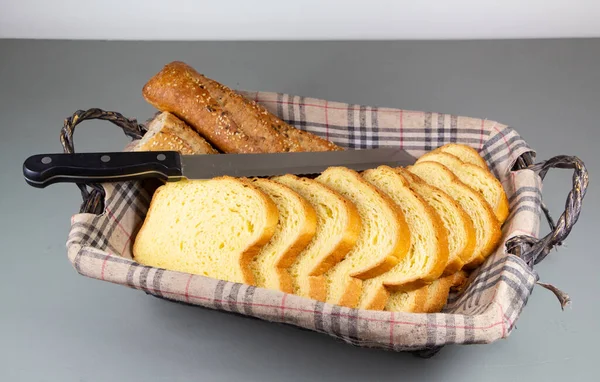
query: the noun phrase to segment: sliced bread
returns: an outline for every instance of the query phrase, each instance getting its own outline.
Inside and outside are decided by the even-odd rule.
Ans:
[[[466,282],[467,276],[464,271],[459,271],[457,273],[440,278],[431,284],[427,286],[427,297],[422,312],[425,313],[434,313],[439,312],[443,309],[447,302],[450,290],[455,287],[459,287]]]
[[[276,230],[270,241],[264,246],[253,260],[251,266],[257,286],[269,289],[280,290],[287,293],[293,293],[292,278],[288,269],[296,259],[297,255],[310,243],[316,231],[316,213],[310,204],[302,197],[285,185],[270,180],[257,178],[251,180],[254,186],[270,197],[278,208],[279,218]]]
[[[428,292],[427,285],[414,290],[406,291],[399,291],[390,293],[385,308],[386,311],[412,313],[419,313],[423,312],[428,296]]]
[[[201,136],[184,122],[171,113],[163,112],[153,118],[147,125],[148,130],[135,146],[132,151],[176,151],[184,155],[205,154],[217,154],[218,152]]]
[[[414,313],[433,313],[440,312],[446,304],[451,288],[457,288],[464,284],[467,276],[463,270],[450,275],[448,275],[433,281],[432,283],[413,290],[403,291],[391,292],[386,305],[385,310],[390,311]]]
[[[227,281],[254,284],[254,278],[250,265],[252,260],[275,233],[279,214],[277,208],[270,198],[247,180],[224,176],[208,180],[190,180],[168,183],[158,188],[152,198],[151,204],[144,222],[136,237],[133,248],[134,259],[141,264],[183,272],[202,275]]]
[[[358,304],[362,287],[362,280],[377,276],[389,270],[405,257],[410,246],[410,231],[400,208],[384,193],[368,183],[355,171],[342,167],[330,167],[315,179],[348,199],[356,206],[360,216],[362,224],[358,240],[353,248],[342,261],[326,273],[327,291],[327,302],[350,307],[354,307]]]
[[[492,209],[481,195],[460,181],[448,168],[441,164],[436,162],[422,162],[406,168],[412,173],[431,185],[444,190],[449,195],[462,207],[472,220],[476,234],[476,246],[472,256],[466,263],[465,267],[472,268],[478,266],[488,257],[497,246],[501,237],[500,224],[496,218]]]
[[[418,159],[417,163],[428,161],[438,162],[444,165],[451,171],[464,183],[473,189],[479,192],[493,209],[497,219],[502,224],[508,216],[509,210],[509,206],[508,199],[502,185],[496,177],[489,171],[475,165],[464,162],[457,157],[451,154],[443,152],[430,152]]]
[[[438,148],[433,151],[438,153],[439,151],[451,154],[457,157],[464,162],[472,164],[487,170],[489,169],[487,163],[477,151],[473,148],[469,146],[462,144],[453,143],[449,143]]]
[[[471,220],[467,213],[457,204],[455,200],[442,190],[428,184],[410,172],[403,168],[395,168],[396,172],[404,178],[408,183],[410,188],[427,202],[437,213],[442,221],[447,233],[449,251],[447,264],[443,275],[453,274],[462,268],[465,262],[469,261],[473,255],[475,249],[476,239],[475,229]]]
[[[354,246],[358,238],[361,228],[361,220],[355,205],[335,191],[312,179],[298,177],[294,175],[285,175],[272,178],[272,180],[287,186],[293,190],[309,202],[317,214],[317,226],[316,233],[309,245],[298,255],[296,260],[289,269],[293,283],[293,294],[322,301],[326,301],[326,283],[323,275],[343,259]]]
[[[386,304],[385,299],[380,297],[385,293],[385,287],[397,289],[414,289],[416,283],[427,283],[439,278],[446,267],[448,259],[448,250],[447,233],[439,216],[431,206],[409,188],[407,181],[392,168],[387,166],[380,166],[375,169],[366,170],[362,175],[364,179],[388,195],[402,210],[406,221],[410,229],[410,247],[407,255],[398,264],[388,271],[376,277],[364,281],[359,307],[363,309],[382,310]]]

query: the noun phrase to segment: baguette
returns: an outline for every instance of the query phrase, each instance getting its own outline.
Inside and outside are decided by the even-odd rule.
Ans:
[[[217,154],[218,152],[211,145],[184,122],[172,114],[167,112],[161,112],[148,123],[148,130],[132,149],[132,151],[176,151],[184,155],[205,154]]]
[[[338,150],[338,147],[311,134],[295,129],[269,113],[266,109],[236,93],[227,87],[202,75],[185,63],[176,61],[168,64],[145,84],[142,91],[144,98],[157,109],[173,113],[186,122],[216,147],[226,153],[264,153],[298,151],[313,151]]]

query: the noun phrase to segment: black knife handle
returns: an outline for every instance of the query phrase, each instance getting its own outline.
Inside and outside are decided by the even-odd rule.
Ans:
[[[77,183],[83,184],[88,183],[117,182],[132,180],[140,180],[146,178],[158,178],[164,181],[174,181],[182,179],[183,175],[181,162],[181,158],[178,152],[170,151],[156,151],[152,152],[116,152],[94,153],[54,154],[42,154],[29,157],[23,164],[23,172],[27,183],[33,187],[42,188],[58,182]]]

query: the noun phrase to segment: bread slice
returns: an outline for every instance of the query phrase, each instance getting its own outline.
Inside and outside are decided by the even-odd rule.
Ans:
[[[350,307],[356,307],[360,298],[362,286],[362,280],[377,276],[389,270],[405,257],[410,246],[410,231],[400,208],[385,194],[365,181],[358,172],[342,167],[330,167],[315,179],[343,196],[356,205],[362,222],[362,226],[357,243],[344,259],[325,275],[327,286],[327,302]]]
[[[471,147],[467,145],[454,143],[450,143],[437,148],[432,152],[444,152],[453,155],[457,157],[464,162],[472,164],[482,168],[488,170],[489,168],[486,162],[478,152],[478,151]]]
[[[312,179],[298,177],[294,175],[285,175],[273,178],[270,180],[286,185],[308,201],[316,212],[317,216],[317,226],[316,233],[309,245],[298,255],[296,260],[289,269],[293,283],[293,294],[322,301],[326,301],[326,286],[323,275],[343,259],[354,246],[358,238],[361,228],[361,220],[356,206],[338,193]]]
[[[427,303],[428,293],[427,285],[414,290],[406,291],[399,291],[390,293],[384,310],[394,312],[416,313],[420,313],[424,311],[425,304]]]
[[[297,255],[310,243],[316,231],[316,213],[310,204],[303,198],[287,186],[270,180],[257,178],[251,180],[254,186],[270,197],[276,205],[279,212],[279,221],[275,232],[270,241],[264,246],[253,260],[251,266],[257,286],[269,289],[278,290],[288,293],[293,293],[292,278],[288,269],[296,259]]]
[[[432,283],[410,291],[405,291],[391,292],[385,310],[389,311],[415,313],[433,313],[440,312],[446,304],[451,289],[459,287],[465,283],[467,275],[463,270],[450,275],[446,276],[433,281]]]
[[[404,178],[390,167],[386,166],[380,166],[375,169],[366,170],[362,175],[364,179],[388,195],[402,210],[407,223],[410,228],[410,247],[407,255],[393,268],[379,276],[364,281],[359,307],[363,309],[382,310],[387,302],[381,297],[387,287],[397,289],[413,289],[417,282],[421,284],[430,282],[440,277],[446,267],[448,259],[448,250],[447,233],[440,218],[433,208],[411,190]]]
[[[466,267],[471,268],[478,266],[488,257],[497,246],[501,237],[500,225],[494,214],[493,210],[480,194],[464,184],[444,165],[434,162],[422,162],[406,168],[412,173],[431,185],[444,190],[449,195],[462,207],[472,220],[476,234],[476,245],[472,258],[466,261]]]
[[[269,198],[249,181],[225,176],[207,180],[185,180],[165,184],[157,189],[153,196],[149,210],[141,228],[135,239],[133,249],[134,258],[137,262],[150,266],[206,276],[227,281],[254,284],[254,277],[250,267],[251,260],[258,254],[261,247],[269,241],[275,232],[279,214],[276,206]]]
[[[410,172],[403,168],[395,168],[395,171],[407,181],[411,190],[424,199],[437,213],[441,219],[447,233],[449,251],[447,263],[443,275],[453,274],[463,268],[464,263],[470,260],[473,255],[475,249],[476,239],[475,229],[471,220],[467,213],[446,193],[440,189],[426,183]]]
[[[176,151],[184,155],[213,154],[219,153],[202,137],[184,122],[172,114],[167,112],[162,112],[153,118],[147,125],[148,130],[135,146],[132,151]]]
[[[464,183],[473,189],[479,192],[493,209],[497,219],[502,224],[508,216],[509,210],[509,206],[508,199],[502,185],[496,177],[489,171],[475,165],[464,162],[454,155],[442,152],[430,152],[418,159],[417,163],[428,161],[438,162],[444,165],[451,171]]]
[[[459,287],[466,282],[467,277],[465,271],[461,271],[441,278],[426,287],[427,291],[427,297],[422,312],[425,313],[436,313],[441,311],[444,307],[446,305],[451,288]]]

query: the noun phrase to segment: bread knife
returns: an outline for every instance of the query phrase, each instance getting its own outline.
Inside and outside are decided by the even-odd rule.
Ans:
[[[383,165],[394,167],[412,165],[416,159],[404,150],[396,148],[379,148],[373,149],[315,152],[238,154],[186,155],[173,151],[131,152],[106,152],[63,154],[42,154],[30,156],[23,164],[23,171],[27,184],[37,188],[42,188],[55,183],[78,183],[82,184],[139,180],[146,178],[158,178],[164,181],[178,181],[184,179],[207,179],[226,175],[236,177],[263,177],[290,174],[305,176],[319,174],[329,167],[341,166],[361,171]]]

